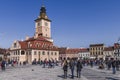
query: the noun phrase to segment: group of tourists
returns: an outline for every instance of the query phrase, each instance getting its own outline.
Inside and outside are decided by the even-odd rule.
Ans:
[[[14,66],[18,65],[18,62],[15,60],[10,60],[6,61],[4,58],[1,62],[0,60],[0,66],[2,71],[5,71],[7,66],[9,66],[16,67]],[[20,63],[19,63],[20,66],[22,64]]]
[[[77,60],[72,59],[68,60],[64,59],[62,64],[64,73],[64,78],[66,79],[68,74],[68,70],[70,67],[71,73],[71,78],[75,79],[73,78],[75,77],[74,73],[75,67],[76,69],[77,77],[80,78],[81,76],[81,72],[83,65],[82,67],[82,63],[80,59],[76,61]]]
[[[116,59],[110,59],[112,60],[107,60],[106,62],[107,68],[109,71],[112,67],[113,74],[116,74],[116,71],[119,71],[120,65],[120,60]]]
[[[92,68],[95,64],[96,67],[97,65],[99,69],[103,69],[107,68],[107,70],[108,70],[112,69],[112,73],[115,74],[116,74],[116,71],[119,71],[120,65],[120,60],[119,59],[111,58],[110,59],[102,60],[104,59],[96,60],[90,60],[90,65]]]
[[[40,64],[40,65],[44,67],[42,68],[47,68],[45,67],[50,68],[55,68],[53,67],[58,66],[58,61],[55,59],[56,60],[52,59],[48,59],[50,60],[44,59],[46,60],[37,60],[39,61],[34,60],[32,63],[32,65],[35,65]]]
[[[118,59],[113,58],[104,60],[102,59],[76,59],[70,58],[72,59],[66,59],[64,58],[61,62],[62,68],[64,73],[64,77],[65,79],[68,78],[68,73],[70,69],[71,78],[74,79],[75,77],[80,78],[81,78],[81,72],[83,67],[86,66],[90,66],[92,68],[95,66],[99,68],[97,69],[100,69],[105,70],[103,69],[111,70],[113,74],[116,74],[116,71],[120,71],[120,60]],[[33,60],[32,64],[35,65],[39,64],[40,65],[44,68],[54,68],[54,66],[58,66],[59,65],[59,61],[51,59],[52,60],[50,60],[44,59],[46,60],[41,61],[43,60],[37,60],[39,61]],[[10,65],[9,64],[14,67],[16,65],[22,65],[22,64],[24,65],[28,62],[22,62],[24,63],[19,62],[19,64],[17,61],[13,60],[7,62],[4,60],[3,59],[0,63],[1,69],[3,71],[5,71],[6,66]]]
[[[71,78],[74,78],[75,76],[74,72],[76,71],[76,74],[79,79],[81,76],[81,71],[84,66],[90,66],[92,69],[95,65],[96,68],[97,66],[99,70],[100,69],[105,70],[103,69],[111,70],[113,74],[116,74],[116,71],[120,71],[119,67],[120,69],[120,60],[118,59],[112,58],[108,58],[110,59],[104,59],[106,60],[100,59],[77,59],[79,60],[75,59],[65,59],[62,61],[62,65],[64,73],[64,78],[67,78],[69,68],[71,72]]]

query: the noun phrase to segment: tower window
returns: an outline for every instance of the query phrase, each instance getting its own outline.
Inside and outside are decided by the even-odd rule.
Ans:
[[[40,22],[36,25],[40,26]]]
[[[48,24],[49,23],[45,22],[45,26],[48,26]]]

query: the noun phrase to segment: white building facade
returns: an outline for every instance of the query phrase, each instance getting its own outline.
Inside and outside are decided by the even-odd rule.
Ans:
[[[113,46],[111,47],[105,47],[103,52],[104,58],[103,57],[104,61],[106,59],[114,58],[114,47]]]
[[[84,49],[80,49],[79,54],[78,52],[78,57],[84,59],[89,59],[90,58],[90,54],[89,49],[85,48]]]
[[[119,59],[120,61],[120,43],[115,43],[114,46],[114,54],[115,58]]]

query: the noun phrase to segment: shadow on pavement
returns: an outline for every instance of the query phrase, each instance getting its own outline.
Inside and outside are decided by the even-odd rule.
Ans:
[[[116,79],[111,77],[106,77],[107,80],[120,80],[120,79]]]
[[[59,76],[57,77],[64,78],[64,75],[57,75]]]

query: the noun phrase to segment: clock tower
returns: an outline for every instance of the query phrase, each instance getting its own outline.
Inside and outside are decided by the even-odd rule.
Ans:
[[[33,37],[37,38],[41,36],[47,38],[47,39],[51,39],[51,21],[46,14],[46,10],[45,6],[42,6],[40,10],[40,13],[38,17],[35,21],[35,36]]]

